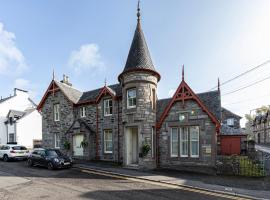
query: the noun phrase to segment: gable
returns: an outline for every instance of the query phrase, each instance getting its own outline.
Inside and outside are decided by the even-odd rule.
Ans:
[[[69,101],[73,104],[76,104],[79,100],[83,93],[70,86],[66,85],[63,83],[53,80],[52,80],[50,84],[38,106],[37,109],[40,110],[45,102],[45,101],[50,94],[54,95],[56,92],[61,91],[68,100]]]
[[[215,108],[212,110],[216,110],[216,116],[212,113],[206,105],[205,102],[210,102],[210,108],[212,103],[212,99],[207,99],[211,96],[208,94],[201,95],[201,98],[205,97],[204,98],[204,102],[200,98],[199,96],[194,93],[184,80],[182,80],[173,97],[169,99],[165,99],[158,102],[157,121],[157,130],[161,127],[163,122],[168,115],[173,105],[177,102],[181,102],[182,107],[184,108],[185,106],[185,101],[192,100],[194,100],[203,111],[208,115],[211,120],[216,126],[218,129],[220,126],[218,115],[220,117],[219,111],[220,107],[220,101],[212,105]]]

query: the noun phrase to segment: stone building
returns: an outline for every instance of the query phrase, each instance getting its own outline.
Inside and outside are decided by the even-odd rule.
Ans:
[[[184,79],[184,68],[182,74],[182,80],[172,98],[158,100],[156,91],[161,76],[157,71],[152,61],[141,26],[139,7],[138,9],[137,18],[137,25],[124,70],[118,76],[119,83],[112,85],[107,85],[95,90],[83,92],[76,90],[65,75],[62,81],[52,80],[38,107],[43,117],[43,146],[64,149],[69,154],[77,158],[117,162],[125,166],[136,168],[152,168],[161,167],[191,170],[213,170],[215,165],[217,150],[217,136],[220,130],[221,112],[220,94],[219,90],[197,94],[193,92]]]
[[[258,144],[266,145],[270,146],[270,111],[268,111],[268,112],[262,115],[260,115],[256,116],[252,123],[251,128],[255,141]]]

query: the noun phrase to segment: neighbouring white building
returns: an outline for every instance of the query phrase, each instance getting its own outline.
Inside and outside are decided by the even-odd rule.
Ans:
[[[30,98],[28,92],[17,88],[14,89],[14,94],[9,97],[0,99],[0,144],[15,143],[25,146],[32,149],[34,143],[39,143],[42,138],[42,117],[40,113],[36,110],[36,105]]]

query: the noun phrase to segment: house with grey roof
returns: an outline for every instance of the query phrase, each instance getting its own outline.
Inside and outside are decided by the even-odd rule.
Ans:
[[[25,146],[29,148],[33,148],[34,144],[41,142],[42,138],[42,118],[40,113],[36,109],[37,105],[31,100],[27,91],[16,88],[14,90],[14,94],[6,98],[2,98],[0,101],[0,144],[16,143]]]
[[[104,86],[94,90],[81,92],[74,88],[65,75],[61,82],[53,78],[38,107],[42,115],[42,121],[43,147],[59,148],[75,158],[81,159],[107,161],[119,163],[126,167],[142,169],[152,169],[157,167],[210,172],[214,171],[218,148],[217,137],[220,133],[221,125],[221,101],[219,90],[202,93],[195,93],[189,86],[185,80],[183,68],[181,81],[172,98],[158,99],[156,92],[161,76],[153,64],[142,28],[139,9],[138,7],[137,20],[137,25],[124,68],[118,77],[118,83]]]

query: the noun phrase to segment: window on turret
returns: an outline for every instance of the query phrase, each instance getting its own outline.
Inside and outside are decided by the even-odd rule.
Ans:
[[[55,104],[54,107],[54,121],[59,121],[60,119],[60,108],[59,104]]]
[[[152,109],[154,109],[155,111],[156,107],[156,94],[155,89],[152,89]]]
[[[136,108],[136,88],[131,89],[127,90],[127,108]]]
[[[112,99],[105,99],[104,102],[104,116],[108,116],[112,115]]]

